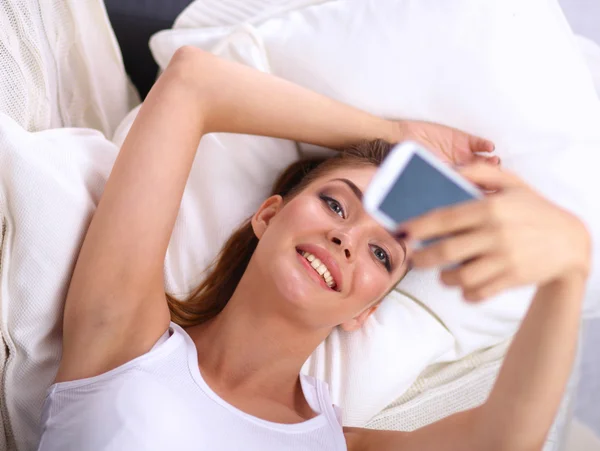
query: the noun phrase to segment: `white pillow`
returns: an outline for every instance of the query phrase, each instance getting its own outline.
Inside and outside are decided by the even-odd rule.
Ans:
[[[77,0],[2,0],[0,11],[0,110],[11,117],[27,130],[35,131],[64,126],[96,128],[110,137],[126,113],[140,101],[130,83],[124,68],[119,47],[113,32],[102,0],[81,1]]]
[[[272,73],[381,116],[426,119],[451,125],[493,139],[506,167],[518,172],[554,200],[580,213],[600,232],[600,226],[593,192],[598,192],[599,184],[592,164],[600,146],[600,106],[585,62],[557,2],[545,0],[490,2],[463,0],[457,2],[427,1],[416,4],[402,0],[370,1],[349,0],[313,6],[263,22],[255,28],[254,36],[264,47]],[[478,320],[457,323],[449,319],[456,306],[437,296],[435,310],[455,334],[467,327],[481,328]],[[431,306],[420,281],[415,283],[420,273],[414,272],[400,286]],[[600,272],[597,266],[595,285],[598,294]],[[486,303],[483,308],[496,308],[497,303]],[[531,22],[536,24],[535,33],[531,33]],[[589,295],[590,302],[598,298]]]
[[[600,108],[587,70],[568,26],[556,2],[546,0],[491,2],[464,0],[458,2],[428,1],[416,3],[404,0],[368,1],[305,1],[315,5],[238,27],[192,28],[193,17],[182,16],[177,20],[188,28],[161,32],[152,38],[151,47],[158,63],[164,68],[177,47],[188,43],[267,71],[384,117],[434,120],[493,139],[506,167],[514,170],[555,201],[579,213],[598,232],[598,218],[594,216],[594,200],[590,194],[598,191],[598,179],[589,160],[600,146]],[[456,339],[454,346],[437,360],[451,360],[499,342],[514,332],[528,304],[533,288],[518,289],[476,307],[462,302],[459,292],[441,286],[437,271],[414,272],[400,284],[400,289],[415,297],[435,313]],[[339,349],[332,345],[322,360],[329,363],[328,371],[321,373],[334,389],[334,398],[344,395],[343,403],[346,424],[362,424],[382,407],[378,402],[395,391],[404,391],[412,376],[385,366],[371,369],[374,378],[369,385],[353,392],[335,388],[352,386],[352,370],[336,358]],[[402,358],[400,345],[409,333],[397,329],[387,363]],[[347,337],[339,337],[340,346],[346,349]],[[415,334],[411,342],[420,343],[421,335]],[[536,32],[531,34],[531,23],[536,23]]]
[[[158,62],[164,67],[176,48],[184,44],[192,44],[249,64],[382,116],[435,120],[494,139],[506,166],[516,171],[554,200],[582,214],[597,229],[597,218],[591,216],[593,201],[590,195],[598,185],[588,160],[600,142],[597,125],[600,111],[587,70],[573,42],[573,37],[556,3],[547,1],[482,3],[476,1],[415,3],[399,0],[365,1],[323,2],[252,25],[193,30],[185,13],[177,20],[186,24],[187,29],[161,32],[151,40],[151,47]],[[497,343],[515,330],[526,308],[532,292],[531,287],[510,292],[482,305],[473,306],[462,303],[459,293],[440,285],[437,271],[419,272],[414,271],[399,286],[433,310],[457,340],[452,352],[446,353],[444,359],[459,358],[477,349]],[[359,419],[348,412],[369,411],[371,396],[368,388],[344,400],[345,417],[351,423]],[[400,375],[384,379],[404,388],[405,379]],[[333,387],[341,384],[338,377],[328,374],[326,379]],[[340,363],[334,373],[341,375],[352,373]],[[530,32],[530,23],[536,23],[536,34]],[[386,390],[377,379],[378,393]]]
[[[58,129],[32,133],[27,132],[0,111],[0,216],[5,232],[0,253],[0,332],[8,351],[8,361],[2,361],[3,375],[0,397],[10,449],[31,450],[37,446],[39,421],[45,392],[55,377],[61,352],[60,347],[62,308],[72,270],[89,221],[102,193],[105,182],[117,155],[117,148],[98,131],[86,129]]]

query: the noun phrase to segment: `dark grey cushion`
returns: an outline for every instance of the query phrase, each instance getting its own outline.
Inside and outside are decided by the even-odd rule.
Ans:
[[[105,0],[106,8],[120,46],[126,69],[142,98],[146,96],[156,78],[158,68],[151,55],[148,45],[149,38],[157,31],[170,28],[177,16],[193,0]]]

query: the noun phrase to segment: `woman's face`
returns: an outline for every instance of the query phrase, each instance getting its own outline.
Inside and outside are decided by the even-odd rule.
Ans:
[[[284,206],[280,196],[274,196],[265,201],[251,222],[259,242],[251,263],[260,275],[258,280],[266,284],[263,288],[273,290],[277,298],[284,301],[282,308],[306,326],[313,328],[330,328],[340,325],[348,331],[359,328],[376,307],[377,302],[404,276],[407,267],[405,245],[395,238],[366,213],[362,206],[361,195],[376,171],[374,166],[338,168],[317,179]]]

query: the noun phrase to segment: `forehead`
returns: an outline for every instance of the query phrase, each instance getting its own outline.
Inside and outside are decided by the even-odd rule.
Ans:
[[[370,165],[369,166],[359,167],[352,167],[338,168],[328,172],[313,182],[318,185],[321,185],[331,180],[338,178],[344,178],[349,180],[364,192],[375,174],[377,167]]]

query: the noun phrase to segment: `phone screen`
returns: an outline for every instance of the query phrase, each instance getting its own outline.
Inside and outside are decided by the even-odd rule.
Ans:
[[[434,209],[449,206],[476,198],[473,194],[468,192],[417,154],[413,154],[406,166],[380,205],[380,209],[398,224],[426,213]]]

